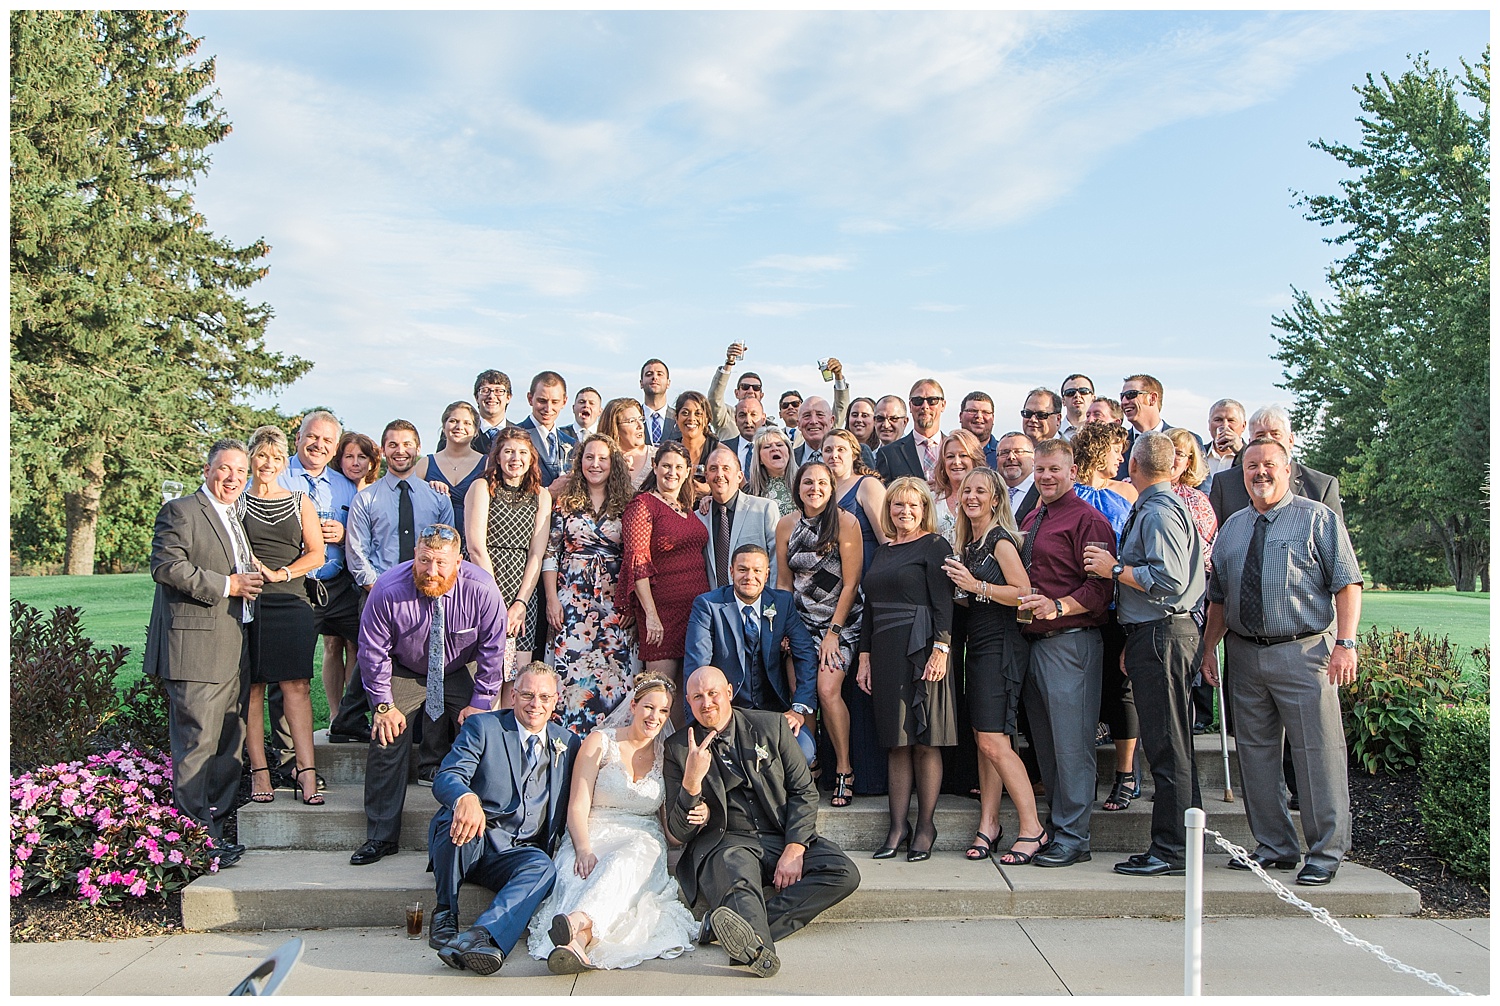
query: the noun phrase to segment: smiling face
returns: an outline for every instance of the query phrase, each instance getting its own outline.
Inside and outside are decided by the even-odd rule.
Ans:
[[[1013,435],[1002,438],[997,444],[997,465],[1000,474],[1008,486],[1013,488],[1019,485],[1032,473],[1034,453],[1030,439],[1024,435]]]
[[[959,440],[955,439],[949,442],[943,452],[942,463],[952,485],[956,486],[960,484],[963,474],[973,469],[975,465],[973,458],[966,453],[964,446]]]
[[[341,434],[341,430],[338,424],[319,418],[307,424],[305,429],[298,435],[296,449],[300,462],[309,473],[317,475],[333,460]]]
[[[907,538],[919,533],[925,516],[926,500],[919,494],[912,491],[900,491],[889,494],[887,501],[887,505],[892,524],[895,528],[899,537]]]
[[[658,489],[661,494],[669,498],[675,498],[687,476],[688,468],[687,462],[680,454],[673,452],[663,452],[658,458],[654,467]]]
[[[535,733],[543,731],[556,707],[558,698],[558,681],[554,675],[523,670],[514,683],[512,695],[512,708],[519,723],[529,731]]]
[[[1061,415],[1052,409],[1052,403],[1049,396],[1034,393],[1027,398],[1021,414],[1022,430],[1036,443],[1055,437],[1060,426]]]
[[[587,485],[592,488],[600,488],[606,484],[611,471],[611,453],[606,442],[595,440],[587,444],[578,460],[578,464]]]
[[[501,442],[498,457],[500,473],[503,481],[508,484],[519,484],[530,467],[533,455],[530,439],[510,438]]]
[[[714,666],[704,666],[693,672],[687,683],[686,696],[696,721],[707,729],[694,735],[700,743],[706,731],[722,729],[729,721],[732,713],[732,690],[722,672]]]
[[[688,399],[676,410],[675,417],[679,429],[684,436],[693,440],[703,436],[708,422],[708,413],[696,399]]]
[[[1135,379],[1124,382],[1120,400],[1125,419],[1138,430],[1154,429],[1160,422],[1161,401],[1159,395],[1145,388],[1143,382]]]
[[[281,449],[270,443],[264,443],[256,449],[254,456],[249,460],[256,481],[259,485],[268,486],[273,484],[287,464],[287,457]]]
[[[797,428],[798,413],[802,404],[802,398],[794,393],[789,393],[782,396],[779,402],[779,413],[788,430]]]
[[[874,415],[874,419],[877,438],[882,446],[893,442],[904,436],[909,421],[905,406],[898,398],[887,398],[878,402]]]
[[[632,703],[632,723],[649,739],[655,738],[669,720],[671,697],[664,687],[653,687],[635,697]]]
[[[476,392],[475,399],[481,416],[489,426],[500,426],[504,424],[505,411],[512,396],[509,388],[501,384],[481,384]]]
[[[998,507],[998,501],[990,479],[981,475],[967,475],[960,487],[959,498],[964,512],[976,526],[983,524],[992,519]]]
[[[1253,445],[1246,449],[1242,462],[1244,480],[1252,503],[1258,511],[1263,512],[1280,502],[1290,489],[1290,463],[1282,450],[1272,445]]]
[[[1039,498],[1045,504],[1054,503],[1065,494],[1072,491],[1077,475],[1077,467],[1072,462],[1071,456],[1063,451],[1035,455],[1033,475]]]
[[[752,603],[759,598],[764,589],[769,573],[769,561],[767,556],[754,552],[739,553],[734,559],[730,572],[736,595],[744,603]]]
[[[382,447],[388,470],[398,476],[404,476],[412,470],[420,454],[419,443],[416,433],[402,429],[392,429],[385,432]]]
[[[711,497],[721,503],[727,503],[739,491],[742,480],[742,474],[738,460],[734,452],[721,446],[710,453],[705,466],[705,473]]]
[[[443,427],[446,438],[449,444],[458,447],[465,447],[470,444],[476,432],[472,415],[467,408],[459,408],[454,410],[444,422]]]
[[[798,476],[797,494],[803,505],[805,514],[810,516],[821,512],[832,498],[833,485],[827,469],[820,465],[806,465]]]
[[[971,399],[960,412],[960,424],[963,429],[974,435],[981,445],[986,444],[992,434],[994,423],[994,413],[993,404],[979,399]]]
[[[234,503],[246,487],[250,465],[249,459],[243,451],[232,449],[223,449],[213,456],[205,466],[204,473],[205,486],[214,499],[226,505]]]
[[[833,418],[830,405],[826,400],[815,396],[805,400],[798,413],[798,427],[806,443],[815,449],[819,448],[824,438],[833,425]]]
[[[532,416],[536,423],[549,430],[553,428],[566,403],[566,392],[561,384],[538,384],[527,395],[527,400],[532,410]]]
[[[851,432],[863,443],[867,442],[874,436],[875,428],[875,415],[871,404],[866,401],[860,400],[851,404],[847,412],[845,426]]]
[[[358,443],[352,442],[346,445],[339,463],[339,469],[345,476],[358,486],[374,467],[373,461],[364,452]]]

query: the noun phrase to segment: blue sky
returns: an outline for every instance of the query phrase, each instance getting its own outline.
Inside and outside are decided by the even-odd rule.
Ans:
[[[1335,252],[1293,204],[1295,192],[1331,192],[1340,168],[1308,140],[1358,141],[1356,84],[1366,72],[1400,74],[1416,51],[1449,68],[1480,54],[1489,34],[1488,12],[861,13],[296,13],[201,11],[186,22],[217,61],[220,101],[234,125],[197,192],[212,229],[242,243],[263,236],[272,246],[269,276],[250,292],[275,307],[268,344],[315,360],[315,369],[277,397],[288,411],[327,403],[353,428],[376,434],[391,417],[409,418],[434,442],[441,408],[469,396],[474,374],[491,366],[508,372],[519,392],[509,418],[520,420],[529,376],[545,368],[611,396],[636,394],[640,362],[659,355],[672,367],[673,391],[705,387],[728,342],[743,340],[769,392],[818,389],[817,358],[843,359],[855,394],[904,393],[917,376],[937,375],[951,399],[944,427],[955,424],[959,397],[976,388],[995,396],[999,428],[1014,427],[1026,390],[1081,370],[1112,396],[1126,373],[1151,372],[1166,384],[1166,418],[1201,431],[1212,400],[1282,401],[1270,318],[1290,303],[1290,285],[1316,291]]]

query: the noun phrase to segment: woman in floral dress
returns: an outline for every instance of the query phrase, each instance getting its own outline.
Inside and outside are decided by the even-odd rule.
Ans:
[[[632,495],[630,471],[616,443],[603,433],[587,436],[577,452],[577,465],[559,487],[552,516],[549,550],[542,571],[548,623],[553,632],[552,655],[560,680],[563,699],[560,711],[565,727],[584,737],[625,698],[638,663],[629,610],[616,606],[617,585],[623,556],[622,517]]]

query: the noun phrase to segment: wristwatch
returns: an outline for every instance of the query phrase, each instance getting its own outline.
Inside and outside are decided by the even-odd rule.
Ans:
[[[1347,639],[1335,639],[1335,645],[1351,650],[1357,650],[1357,640],[1352,638]]]
[[[1056,612],[1059,617],[1064,616],[1064,607],[1060,599],[1054,599],[1054,603],[1056,608]]]
[[[1125,568],[1123,563],[1118,562],[1112,567],[1111,574],[1112,579],[1118,580]]]
[[[395,708],[393,704],[389,702],[381,702],[376,705],[374,710],[376,714],[387,714]]]
[[[792,711],[806,717],[813,715],[813,710],[805,704],[799,703],[794,703],[792,706]]]

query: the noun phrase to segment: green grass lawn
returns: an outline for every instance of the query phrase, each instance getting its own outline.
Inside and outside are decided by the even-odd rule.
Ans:
[[[1490,645],[1490,599],[1488,593],[1460,593],[1450,590],[1423,591],[1368,591],[1364,593],[1360,627],[1361,633],[1373,624],[1382,628],[1397,627],[1409,630],[1419,628],[1426,633],[1448,637],[1466,655],[1471,650]]]

